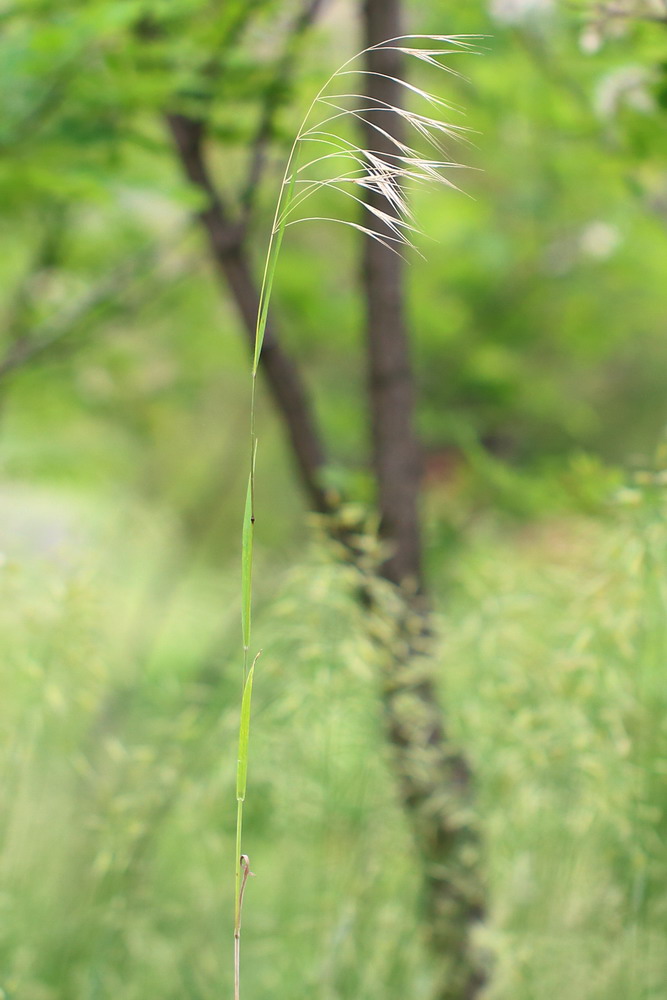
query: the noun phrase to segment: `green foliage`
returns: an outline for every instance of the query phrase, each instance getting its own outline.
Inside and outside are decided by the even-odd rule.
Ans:
[[[471,148],[452,152],[481,170],[457,175],[467,194],[418,199],[416,216],[427,221],[426,262],[414,268],[411,280],[421,429],[430,448],[452,444],[462,423],[513,460],[527,465],[580,448],[598,450],[614,461],[646,443],[665,419],[661,374],[666,360],[662,323],[665,306],[661,266],[664,144],[660,95],[661,67],[657,29],[647,24],[607,39],[595,54],[581,51],[585,22],[562,12],[510,26],[490,21],[481,3],[452,10],[445,26],[440,13],[423,4],[411,17],[418,30],[491,33],[482,56],[466,62],[470,85],[454,77],[436,83],[445,98],[469,109],[459,120],[478,133]],[[18,333],[61,315],[63,304],[78,301],[143,248],[154,253],[150,307],[175,348],[172,364],[188,378],[189,342],[182,329],[234,327],[233,316],[221,316],[212,290],[202,302],[201,287],[211,276],[190,263],[183,274],[184,298],[175,313],[170,271],[161,261],[181,259],[187,214],[202,201],[181,179],[161,120],[165,108],[199,114],[211,124],[214,171],[234,204],[245,184],[246,144],[253,135],[281,53],[280,34],[294,10],[276,12],[276,4],[142,4],[100,0],[91,5],[19,2],[7,15],[0,44],[0,80],[12,97],[3,120],[1,188],[7,215],[0,280],[5,290],[3,312]],[[280,300],[289,342],[315,374],[319,410],[333,442],[336,465],[363,462],[359,399],[347,391],[351,357],[359,357],[354,246],[349,233],[314,229],[294,230],[283,256]],[[66,364],[49,371],[77,403],[80,340],[87,333],[93,354],[129,311],[132,324],[138,307],[127,304],[127,285],[121,280],[108,305],[89,314],[41,364],[66,353]],[[325,78],[315,43],[293,88],[293,107],[274,123],[274,154],[284,158],[282,136],[292,134],[314,85]],[[258,234],[268,231],[277,177],[271,172],[259,198]],[[206,368],[213,374],[223,353],[210,336]],[[177,422],[188,407],[180,395],[171,405]],[[319,336],[324,307],[333,336]],[[17,295],[23,300],[20,323],[14,314]],[[51,242],[50,257],[40,261],[41,247]],[[118,406],[109,417],[122,422],[124,409]],[[95,365],[110,365],[103,348]]]
[[[124,474],[171,490],[177,449],[162,445],[185,426],[215,426],[214,398],[231,390],[220,369],[239,357],[233,314],[220,310],[209,273],[197,264],[198,245],[184,232],[188,210],[201,204],[180,178],[160,120],[164,106],[200,109],[218,135],[213,161],[228,190],[244,186],[239,143],[252,134],[278,51],[264,39],[275,12],[270,5],[190,5],[186,22],[182,6],[140,5],[161,27],[157,38],[136,34],[137,4],[18,4],[7,21],[0,44],[0,68],[13,102],[4,118],[3,202],[11,222],[4,230],[1,276],[6,340],[58,320],[123,266],[139,276],[130,288],[121,273],[102,305],[89,312],[35,363],[46,366],[44,381],[17,373],[13,393],[19,419],[45,391],[76,419],[102,418],[113,435],[133,438],[133,463]],[[466,105],[479,150],[456,151],[483,170],[459,178],[474,199],[446,195],[415,207],[436,243],[425,244],[426,262],[413,270],[412,292],[421,428],[429,448],[456,445],[462,425],[511,460],[529,465],[591,446],[618,461],[630,448],[643,448],[664,418],[661,253],[659,111],[640,111],[622,101],[610,118],[596,114],[596,98],[628,55],[651,71],[657,46],[648,26],[635,38],[612,39],[595,55],[583,55],[576,46],[581,25],[562,18],[549,31],[495,27],[482,58],[466,60],[471,88],[454,78],[439,82],[443,95]],[[353,242],[346,232],[296,228],[282,257],[280,302],[290,343],[313,374],[318,409],[332,444],[334,466],[347,467],[346,484],[363,492],[362,409],[350,386],[364,388],[358,351]],[[489,31],[489,20],[475,6],[452,13],[446,30]],[[209,449],[195,450],[190,464],[201,470],[218,462]],[[440,16],[420,7],[419,28],[442,30]],[[208,82],[205,97],[183,81],[200,73]],[[309,92],[322,74],[305,53]],[[654,138],[640,150],[632,137],[637,128]],[[213,74],[203,72],[213,49],[222,61]],[[139,272],[131,265],[139,247],[149,255]],[[332,335],[319,336],[323,306]],[[266,204],[275,200],[275,178],[268,178]],[[285,120],[276,125],[280,135],[293,127]],[[301,114],[296,94],[293,120]]]
[[[121,510],[118,527],[134,526],[134,536],[95,536],[106,563],[94,572],[72,544],[56,563],[41,556],[8,558],[2,568],[2,790],[2,986],[9,995],[41,1000],[188,995],[206,999],[231,985],[231,888],[219,875],[233,859],[233,788],[238,699],[236,574],[214,575],[183,563],[177,535],[148,512]],[[450,581],[439,662],[453,732],[474,758],[490,879],[493,918],[483,940],[498,956],[494,997],[523,1000],[545,990],[554,998],[639,1000],[664,983],[665,856],[659,833],[664,820],[666,610],[664,472],[620,492],[612,521],[555,519],[499,537],[491,525],[479,525]],[[356,597],[357,574],[316,551],[279,582],[279,599],[256,613],[255,636],[265,650],[255,708],[253,788],[245,816],[247,848],[254,860],[243,934],[253,957],[245,972],[247,992],[289,997],[296,991],[351,998],[429,997],[430,966],[419,945],[418,888],[408,836],[389,777],[377,697],[376,653]]]
[[[667,595],[664,572],[667,540],[663,484],[659,502],[644,489],[621,492],[614,526],[558,520],[514,536],[489,555],[490,538],[485,531],[462,563],[448,609],[445,686],[458,737],[473,753],[479,778],[480,812],[487,820],[487,843],[495,922],[492,939],[499,955],[499,970],[492,997],[528,998],[540,993],[586,998],[658,997],[667,974],[664,953],[656,944],[665,931],[665,852],[660,837],[666,803],[663,775],[666,757],[664,666],[667,649]]]
[[[204,203],[181,177],[162,120],[167,107],[207,119],[212,170],[232,207],[245,187],[248,139],[254,137],[292,6],[270,2],[20,0],[0,12],[1,154],[0,353],[4,358],[29,335],[53,344],[1,382],[0,548],[7,551],[0,569],[0,989],[19,1000],[206,1000],[231,987],[232,885],[235,760],[239,704],[238,634],[238,522],[245,492],[247,351],[188,217]],[[485,53],[442,84],[443,96],[469,108],[465,122],[479,133],[461,156],[480,169],[459,176],[464,195],[416,198],[415,214],[426,221],[425,260],[410,276],[420,428],[434,462],[426,498],[431,574],[443,616],[442,685],[455,735],[475,759],[493,902],[486,942],[499,956],[493,999],[642,1000],[664,992],[665,854],[665,590],[664,472],[649,473],[621,491],[619,466],[649,443],[665,420],[664,51],[658,28],[630,23],[591,52],[587,22],[564,6],[514,25],[489,19],[487,5],[418,3],[410,15],[419,31],[489,32]],[[387,772],[373,649],[356,595],[358,579],[322,552],[305,557],[298,496],[278,426],[258,389],[258,433],[261,438],[253,631],[264,651],[254,713],[253,787],[244,822],[255,872],[243,932],[254,957],[245,970],[249,996],[427,1000],[432,974],[420,944],[418,887],[408,837]],[[350,230],[295,229],[283,249],[277,298],[285,339],[304,365],[333,454],[328,482],[368,501],[356,246]],[[334,47],[329,70],[354,48],[344,9],[307,51],[276,123],[251,231],[263,248],[284,146]],[[277,569],[298,548],[297,568],[287,577]]]
[[[203,577],[179,593],[178,581],[139,583],[147,558],[154,570],[169,538],[146,514],[124,510],[124,527],[143,528],[145,542],[120,561],[107,563],[105,576],[116,584],[103,590],[70,541],[55,564],[42,557],[7,558],[2,568],[3,688],[2,805],[2,985],[8,995],[34,997],[141,996],[148,983],[166,996],[183,992],[182,972],[170,954],[169,940],[183,921],[182,952],[195,956],[198,942],[217,918],[220,892],[214,880],[220,852],[219,797],[230,776],[221,776],[211,734],[219,724],[220,706],[230,695],[217,669],[206,665],[213,646],[220,647],[220,611],[200,599],[210,585]],[[191,837],[197,842],[196,865],[178,865],[179,845]],[[211,972],[192,961],[194,980],[206,981]],[[163,891],[166,907],[154,909],[155,897]],[[192,627],[199,635],[194,643],[186,634]],[[200,825],[206,813],[208,833]]]

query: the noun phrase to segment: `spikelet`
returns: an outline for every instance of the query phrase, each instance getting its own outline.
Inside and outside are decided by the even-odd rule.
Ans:
[[[410,36],[397,37],[372,46],[351,58],[332,75],[314,99],[299,130],[288,161],[273,229],[274,236],[289,226],[308,221],[330,221],[351,227],[364,233],[396,252],[402,247],[414,247],[413,236],[418,231],[406,196],[409,188],[422,184],[441,183],[458,190],[446,172],[461,166],[446,155],[444,144],[447,140],[465,141],[469,129],[443,120],[440,113],[459,110],[434,94],[399,77],[355,66],[359,59],[372,50],[389,50],[452,74],[460,75],[440,60],[448,56],[473,51],[475,36]],[[425,107],[424,111],[413,110],[348,90],[346,86],[347,77],[381,77],[398,85]],[[345,218],[303,214],[302,209],[315,193],[326,187],[365,207],[367,214],[362,224]],[[383,150],[367,148],[337,130],[351,121],[364,125],[370,134],[378,133]],[[407,143],[375,119],[376,112],[396,116],[412,139]],[[370,191],[379,195],[382,207],[368,202],[364,195]],[[417,145],[430,147],[434,152],[432,156],[419,151]]]

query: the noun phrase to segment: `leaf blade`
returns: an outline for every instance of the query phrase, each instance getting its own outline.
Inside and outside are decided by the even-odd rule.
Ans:
[[[253,474],[252,469],[249,475],[244,512],[242,532],[242,633],[244,650],[246,654],[250,644],[251,623],[252,585],[253,549],[254,537],[253,486]]]
[[[236,790],[237,802],[244,802],[247,783],[248,753],[252,694],[255,665],[257,658],[256,656],[245,680],[243,691],[239,732]]]

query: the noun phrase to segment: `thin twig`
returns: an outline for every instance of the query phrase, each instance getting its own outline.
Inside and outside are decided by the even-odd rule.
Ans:
[[[151,246],[124,263],[108,278],[92,289],[70,308],[32,331],[25,331],[9,345],[4,357],[0,358],[0,380],[8,377],[29,364],[37,358],[59,346],[95,314],[97,310],[118,301],[122,295],[126,295],[139,280],[145,278],[162,258],[162,249]],[[148,298],[148,289],[144,298]]]
[[[40,275],[56,266],[66,231],[63,207],[57,204],[51,213],[47,214],[40,237],[29,264],[13,293],[6,308],[6,318],[4,324],[8,337],[15,346],[26,338],[30,320],[30,311],[34,296],[32,289],[35,279]]]
[[[667,3],[665,7],[665,13],[661,14],[641,9],[632,3],[625,5],[613,2],[604,2],[595,4],[592,14],[601,21],[608,19],[618,19],[633,20],[651,23],[667,24]],[[569,3],[570,8],[581,12],[581,8]]]
[[[244,225],[248,222],[254,206],[256,196],[266,164],[267,148],[272,136],[277,114],[284,102],[287,89],[294,70],[296,51],[301,40],[321,12],[326,0],[307,0],[303,9],[295,19],[290,30],[274,76],[265,93],[264,102],[252,146],[247,177],[240,199]]]

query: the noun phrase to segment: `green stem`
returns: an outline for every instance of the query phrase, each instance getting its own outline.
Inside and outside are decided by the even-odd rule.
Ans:
[[[242,865],[241,846],[243,811],[243,800],[237,800],[236,846],[235,906],[234,937],[234,1000],[240,1000],[240,944],[242,889]]]

